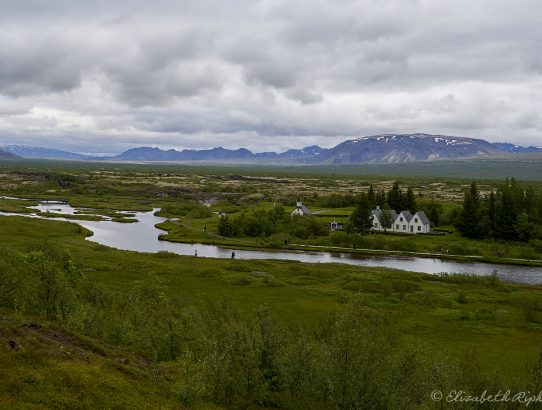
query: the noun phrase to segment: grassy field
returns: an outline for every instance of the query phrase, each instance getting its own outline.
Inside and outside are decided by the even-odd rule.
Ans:
[[[1,222],[0,245],[23,253],[41,247],[45,244],[62,246],[69,249],[87,277],[115,291],[121,292],[146,275],[153,273],[163,279],[168,291],[191,304],[204,304],[213,299],[222,298],[234,301],[244,311],[248,312],[263,303],[269,305],[283,323],[290,327],[317,324],[334,311],[335,307],[355,294],[362,293],[367,308],[383,313],[402,337],[417,337],[458,356],[466,349],[474,347],[480,355],[485,369],[501,372],[512,380],[525,377],[525,364],[537,356],[542,334],[542,296],[539,288],[493,283],[486,279],[464,281],[399,271],[328,264],[314,265],[280,261],[235,261],[185,257],[168,254],[144,254],[110,249],[84,240],[85,230],[76,225],[57,221],[31,220],[20,217],[2,217]]]
[[[167,174],[174,174],[179,173],[205,175],[245,175],[283,177],[306,177],[323,176],[330,179],[342,178],[346,176],[358,178],[386,176],[408,178],[419,181],[450,179],[459,179],[498,180],[513,177],[523,180],[535,181],[542,181],[542,172],[540,166],[542,159],[541,154],[525,154],[512,156],[470,160],[418,162],[393,164],[320,165],[302,166],[290,165],[286,166],[282,165],[226,164],[206,163],[178,164],[140,163],[115,163],[71,161],[35,160],[0,161],[0,169],[19,169],[26,170],[30,168],[41,170],[45,168],[53,170],[67,170],[78,173],[98,170],[102,172],[116,172],[120,170],[124,172],[140,173],[143,168],[147,172]]]
[[[134,291],[143,282],[158,280],[166,299],[175,300],[173,315],[202,318],[219,302],[238,310],[240,318],[250,318],[265,305],[286,335],[310,335],[313,344],[326,346],[329,327],[343,310],[356,305],[366,322],[384,332],[392,355],[413,343],[423,346],[422,361],[441,360],[462,370],[460,381],[475,375],[480,389],[495,386],[522,389],[532,385],[532,375],[527,368],[537,359],[542,343],[542,295],[540,287],[504,284],[494,278],[435,276],[376,268],[263,260],[225,260],[177,256],[169,253],[147,254],[116,250],[85,240],[89,232],[74,223],[9,216],[0,218],[0,250],[26,258],[37,250],[67,249],[85,281],[97,287],[96,294],[110,295],[77,313],[81,315],[116,315],[103,322],[119,326],[119,335],[107,329],[90,329],[50,319],[38,310],[32,312],[21,305],[5,303],[0,313],[0,365],[9,371],[1,372],[0,408],[95,408],[107,403],[106,408],[297,408],[278,397],[229,405],[227,399],[214,397],[208,387],[205,394],[192,391],[200,384],[192,379],[204,364],[190,366],[185,352],[168,359],[158,357],[146,340],[126,341],[137,330],[129,320]],[[239,177],[240,168],[204,168],[102,164],[67,164],[31,162],[1,168],[0,195],[69,200],[73,206],[94,208],[87,213],[131,221],[130,215],[118,214],[117,210],[146,211],[162,207],[162,215],[175,219],[160,226],[168,231],[168,240],[247,246],[282,246],[281,238],[223,237],[217,235],[218,211],[224,210],[233,216],[272,209],[274,201],[282,201],[286,213],[293,209],[292,201],[299,186],[306,191],[354,193],[366,190],[369,182],[389,186],[388,178],[345,175],[338,176],[284,173],[271,177],[272,170],[260,170],[251,176]],[[490,256],[496,250],[505,252],[507,257],[540,257],[539,251],[512,244],[467,240],[454,233],[446,236],[407,236],[377,234],[360,236],[355,246],[362,248]],[[412,180],[423,197],[435,197],[447,209],[456,206],[455,196],[465,185],[465,180]],[[341,246],[345,240],[343,232],[318,238],[300,239],[291,245]],[[315,206],[320,221],[345,220],[352,208],[331,209]],[[1,199],[0,211],[21,212],[38,202]],[[142,309],[151,324],[161,319],[158,300],[153,299]],[[304,401],[304,408],[334,408],[329,403]],[[207,209],[197,202],[217,196],[218,192],[224,194]],[[188,392],[200,398],[190,402],[186,400],[186,380],[190,381]],[[484,181],[482,186],[492,187],[495,181]],[[178,344],[183,350],[193,343]]]

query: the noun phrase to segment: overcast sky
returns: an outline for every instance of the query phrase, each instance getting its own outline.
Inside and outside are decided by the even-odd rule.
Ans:
[[[347,138],[387,132],[398,133],[426,132],[542,146],[542,9],[539,0],[297,0],[293,1],[221,0],[84,0],[0,0],[0,144],[23,144],[61,148],[79,152],[116,153],[130,147],[144,145],[174,148],[246,147],[255,151],[281,150],[315,144],[329,147]]]

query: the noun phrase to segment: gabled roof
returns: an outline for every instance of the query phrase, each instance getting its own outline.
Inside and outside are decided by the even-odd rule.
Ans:
[[[373,213],[380,223],[381,220],[382,212],[383,211],[381,208],[377,208],[373,210]],[[390,210],[392,221],[395,221],[398,215],[396,211],[394,210]]]
[[[303,212],[304,213],[308,214],[312,213],[310,211],[305,205],[301,204],[301,206],[297,207],[297,208],[302,210]]]
[[[424,225],[426,224],[430,224],[430,222],[424,211],[420,211],[416,213],[416,215]]]
[[[407,210],[400,212],[399,216],[403,215],[408,223],[409,222],[412,220],[413,216],[410,212],[410,211]]]

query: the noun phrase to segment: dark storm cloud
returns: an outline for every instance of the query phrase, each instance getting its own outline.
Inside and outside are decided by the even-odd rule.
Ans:
[[[67,147],[78,151],[113,152],[135,145],[157,145],[168,147],[246,146],[256,151],[316,143],[329,146],[345,137],[383,132],[433,132],[542,145],[542,59],[538,50],[542,39],[542,11],[536,0],[492,0],[443,2],[430,0],[336,0],[258,1],[206,0],[181,2],[172,0],[145,1],[67,0],[28,0],[24,2],[3,2],[0,22],[0,143],[21,143]]]

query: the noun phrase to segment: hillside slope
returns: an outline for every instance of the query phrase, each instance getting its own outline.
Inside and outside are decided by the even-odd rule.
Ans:
[[[77,335],[31,317],[22,317],[3,309],[0,313],[0,399],[0,408],[20,409],[35,408],[69,408],[73,409],[94,408],[132,408],[136,409],[173,408],[180,408],[179,404],[169,392],[168,385],[148,360],[141,356],[106,345],[97,340]]]

